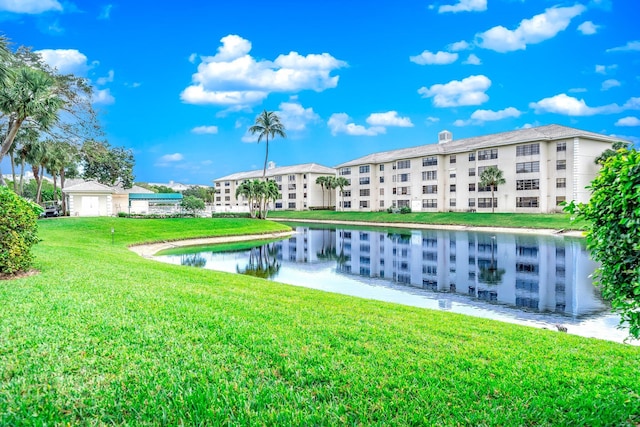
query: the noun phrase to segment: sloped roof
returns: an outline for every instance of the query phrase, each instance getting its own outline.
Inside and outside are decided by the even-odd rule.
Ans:
[[[314,163],[308,163],[304,164],[294,165],[289,166],[277,167],[266,170],[266,176],[269,177],[281,175],[300,173],[311,173],[335,175],[336,171],[335,169]],[[261,178],[263,173],[263,169],[241,172],[240,172],[215,179],[214,181],[223,181],[240,180],[257,178]]]
[[[432,155],[453,154],[472,151],[480,149],[528,142],[557,140],[578,137],[586,138],[613,143],[621,139],[564,126],[553,124],[543,126],[506,132],[456,140],[440,144],[436,143],[383,152],[374,153],[337,165],[336,168],[367,164],[375,164]]]
[[[83,181],[72,185],[65,185],[62,191],[66,193],[73,192],[85,192],[92,193],[111,194],[115,191],[113,188],[95,181]]]

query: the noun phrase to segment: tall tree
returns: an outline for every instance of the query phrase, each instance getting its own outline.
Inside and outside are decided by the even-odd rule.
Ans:
[[[5,87],[0,87],[0,111],[8,117],[8,125],[7,132],[2,141],[0,152],[0,159],[4,158],[13,144],[18,131],[24,122],[29,119],[37,123],[40,128],[44,130],[50,129],[58,120],[58,113],[65,101],[56,94],[55,81],[52,77],[43,71],[24,66],[18,70]],[[0,186],[5,184],[0,171]]]
[[[499,185],[505,184],[505,180],[503,176],[503,172],[495,166],[490,166],[481,173],[480,177],[480,181],[479,185],[483,187],[491,186],[491,198],[492,214],[495,210],[494,195],[495,188]]]
[[[257,203],[259,193],[260,181],[256,180],[250,181],[245,181],[238,185],[236,189],[235,197],[241,196],[247,199],[251,218],[256,218],[256,212],[255,208]]]
[[[326,176],[326,180],[325,185],[328,190],[329,196],[329,207],[331,207],[331,196],[335,189],[337,188],[335,176]]]
[[[594,160],[595,164],[601,165],[604,164],[607,159],[616,155],[617,151],[621,149],[628,149],[630,144],[627,142],[622,141],[618,141],[613,143],[611,148],[607,149]]]
[[[120,147],[112,147],[106,142],[100,142],[93,140],[86,140],[80,151],[81,163],[83,170],[83,178],[89,180],[93,179],[103,184],[112,186],[120,184],[125,188],[131,188],[134,181],[133,168],[135,161],[131,151]]]
[[[268,159],[269,143],[269,137],[274,138],[278,136],[286,138],[285,126],[281,122],[279,117],[275,112],[264,110],[261,114],[256,117],[254,125],[250,127],[248,131],[253,135],[258,133],[258,143],[263,139],[265,139],[266,149],[263,171],[263,181],[265,178]]]
[[[324,193],[326,181],[326,176],[319,176],[318,178],[317,176],[315,183],[321,187],[322,193],[322,205],[323,209],[325,207],[324,202]]]
[[[0,88],[4,87],[7,81],[10,76],[12,71],[10,66],[11,60],[11,52],[8,47],[8,41],[6,37],[0,35]]]
[[[36,199],[36,203],[41,203],[42,185],[43,174],[46,163],[47,165],[50,148],[49,144],[41,140],[35,140],[28,143],[25,161],[31,165],[33,175],[37,185]]]
[[[341,176],[336,178],[334,182],[336,187],[340,189],[340,194],[342,198],[341,206],[343,211],[344,209],[344,187],[348,186],[349,182],[345,177]]]

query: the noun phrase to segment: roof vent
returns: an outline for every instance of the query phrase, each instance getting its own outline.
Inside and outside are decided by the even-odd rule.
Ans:
[[[444,130],[438,133],[438,143],[443,144],[441,143],[446,143],[452,141],[452,134],[450,131]]]

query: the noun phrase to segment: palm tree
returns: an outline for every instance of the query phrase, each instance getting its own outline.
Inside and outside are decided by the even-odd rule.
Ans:
[[[340,189],[340,193],[342,197],[342,201],[341,206],[342,204],[342,210],[344,210],[344,187],[349,185],[349,181],[345,178],[341,176],[336,178],[334,182],[336,187]]]
[[[324,207],[324,193],[326,181],[327,176],[320,176],[316,179],[315,183],[321,187],[323,200],[322,205],[323,209]]]
[[[0,149],[0,159],[4,158],[13,143],[18,131],[23,123],[29,118],[33,119],[43,130],[47,130],[57,122],[59,110],[63,107],[64,102],[55,92],[55,80],[45,72],[25,66],[19,69],[6,85],[0,87],[0,111],[8,116],[8,128]],[[5,185],[4,181],[0,172],[0,185]]]
[[[336,178],[333,176],[326,176],[326,180],[325,185],[326,187],[329,191],[329,207],[331,207],[331,195],[333,191],[337,186],[335,182]]]
[[[481,173],[480,177],[480,181],[479,185],[483,187],[491,186],[491,198],[492,214],[495,210],[494,197],[494,192],[497,186],[500,185],[505,184],[505,180],[503,176],[503,172],[495,166],[490,166]]]
[[[276,135],[286,139],[285,127],[280,121],[279,117],[274,111],[269,112],[265,110],[256,117],[254,125],[249,128],[249,131],[252,135],[258,133],[258,143],[264,138],[266,142],[266,151],[263,172],[263,181],[265,178],[268,159],[268,153],[269,149],[268,145],[270,136],[273,139]]]
[[[265,181],[261,182],[261,206],[260,219],[267,219],[268,208],[269,202],[274,201],[281,197],[276,182],[272,180]]]
[[[47,164],[49,155],[50,147],[45,141],[39,140],[29,142],[27,154],[25,159],[31,166],[33,174],[37,184],[36,203],[41,203],[42,176],[44,171],[45,165]]]
[[[8,41],[5,36],[0,36],[0,87],[4,87],[4,83],[11,73],[11,69],[9,65],[11,57],[11,52],[8,47]]]
[[[259,190],[259,180],[254,180],[252,181],[244,181],[237,187],[235,196],[238,198],[238,196],[242,196],[247,199],[249,207],[251,218],[256,218],[255,205],[258,198]]]

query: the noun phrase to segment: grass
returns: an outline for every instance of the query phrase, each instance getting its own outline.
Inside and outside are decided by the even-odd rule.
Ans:
[[[471,317],[337,295],[247,277],[161,263],[139,257],[128,250],[127,245],[147,241],[279,230],[284,225],[243,219],[136,220],[112,218],[73,218],[41,221],[42,242],[36,248],[38,275],[0,283],[0,425],[112,424],[125,425],[581,425],[634,425],[640,421],[640,348]],[[111,244],[111,227],[115,228],[115,243]]]
[[[456,212],[438,213],[426,213],[392,214],[385,212],[340,212],[325,210],[315,211],[274,211],[269,213],[270,218],[287,219],[319,220],[340,221],[358,221],[376,223],[419,223],[439,225],[463,225],[483,227],[495,227],[557,229],[580,229],[583,223],[572,223],[568,214],[540,214],[486,213],[460,213]]]

